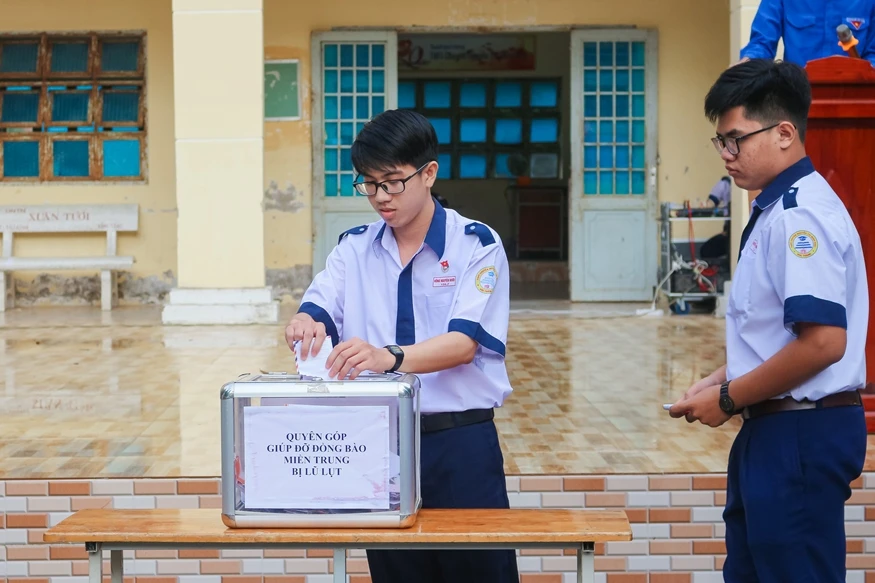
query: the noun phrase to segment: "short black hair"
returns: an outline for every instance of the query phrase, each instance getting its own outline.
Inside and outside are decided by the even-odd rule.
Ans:
[[[808,115],[811,104],[811,87],[805,71],[799,66],[792,63],[767,59],[753,59],[731,67],[723,72],[708,92],[705,101],[705,114],[712,123],[728,111],[739,106],[744,108],[745,117],[761,122],[764,127],[784,121],[790,121],[796,126],[801,141],[804,142],[807,126]]]
[[[426,117],[413,111],[396,109],[384,111],[365,124],[352,145],[351,156],[354,168],[360,174],[371,174],[401,165],[410,165],[417,169],[428,162],[437,160],[438,152],[438,142],[435,130]]]

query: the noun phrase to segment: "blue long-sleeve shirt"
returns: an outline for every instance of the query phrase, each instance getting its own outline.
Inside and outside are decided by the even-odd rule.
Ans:
[[[783,36],[784,48],[784,60],[804,67],[811,60],[845,53],[838,43],[836,28],[842,24],[846,24],[858,40],[857,50],[861,58],[866,59],[875,66],[875,32],[872,21],[875,17],[875,0],[761,0],[757,13],[752,24],[750,41],[741,51],[741,58],[775,58],[779,39]]]

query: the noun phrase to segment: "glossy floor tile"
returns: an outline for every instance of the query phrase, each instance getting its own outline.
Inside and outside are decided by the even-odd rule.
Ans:
[[[219,389],[244,372],[294,370],[294,360],[283,339],[283,326],[213,326],[165,327],[160,324],[160,308],[119,308],[108,315],[92,308],[35,308],[10,311],[0,317],[0,478],[47,477],[170,477],[219,475]],[[709,316],[635,318],[635,304],[573,306],[557,301],[534,305],[514,304],[508,344],[508,363],[515,392],[496,416],[508,474],[695,472],[723,471],[737,422],[716,430],[669,418],[661,404],[674,400],[695,380],[720,365],[724,348],[722,321]]]

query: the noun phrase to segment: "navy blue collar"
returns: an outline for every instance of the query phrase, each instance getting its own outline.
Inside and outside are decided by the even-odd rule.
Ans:
[[[806,156],[780,173],[771,183],[764,188],[754,201],[754,204],[762,209],[766,209],[778,200],[800,179],[814,172],[815,169],[809,157]]]
[[[445,250],[446,234],[446,211],[443,207],[437,200],[433,198],[435,207],[432,220],[425,238],[425,244],[429,246],[435,253],[439,259],[443,256]],[[384,222],[377,234],[374,241],[381,241],[386,228],[386,223]]]

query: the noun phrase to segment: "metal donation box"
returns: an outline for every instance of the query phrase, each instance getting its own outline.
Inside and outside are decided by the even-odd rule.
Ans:
[[[421,504],[419,452],[420,448],[419,379],[413,375],[379,374],[341,381],[281,373],[247,374],[221,388],[221,428],[223,523],[232,528],[286,527],[291,528],[327,527],[400,528],[412,527]]]

